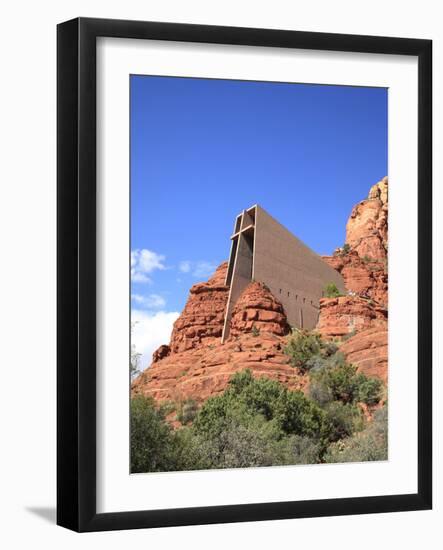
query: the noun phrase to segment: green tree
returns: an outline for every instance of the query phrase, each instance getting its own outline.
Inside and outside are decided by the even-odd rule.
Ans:
[[[361,432],[336,442],[332,444],[324,455],[324,461],[336,463],[341,462],[360,462],[388,460],[388,424],[387,407],[385,406],[375,413],[373,421]]]
[[[382,393],[382,384],[380,380],[366,377],[363,373],[357,373],[357,368],[347,362],[337,354],[337,360],[336,364],[332,361],[323,368],[319,369],[311,370],[310,377],[310,387],[309,392],[312,399],[322,405],[332,401],[341,401],[345,403],[364,402],[368,404],[373,405],[380,401]]]
[[[165,420],[163,411],[157,408],[153,399],[149,397],[137,396],[131,399],[131,473],[169,471],[198,469],[204,465],[199,456],[198,442],[194,439],[193,434],[186,428],[174,431]]]
[[[284,349],[284,353],[288,355],[291,365],[297,368],[303,368],[307,361],[313,357],[320,354],[322,347],[322,341],[320,335],[314,332],[310,332],[296,329],[294,329],[288,338],[287,343]]]
[[[289,358],[291,364],[295,367],[305,371],[321,364],[325,364],[327,358],[331,357],[337,352],[338,348],[334,342],[328,341],[324,341],[318,333],[294,329],[287,339],[287,343],[283,351]]]

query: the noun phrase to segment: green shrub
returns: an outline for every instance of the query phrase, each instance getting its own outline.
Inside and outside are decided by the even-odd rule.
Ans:
[[[286,434],[313,437],[320,434],[324,417],[324,413],[318,405],[310,400],[300,391],[291,391],[277,381],[264,378],[254,379],[250,371],[246,370],[234,375],[227,390],[222,395],[210,398],[202,406],[194,422],[193,427],[197,433],[210,437],[215,437],[234,424],[241,424],[247,426],[252,426],[263,421],[268,425],[274,434],[281,438]]]
[[[276,405],[275,410],[275,415],[283,431],[287,434],[292,434],[307,437],[318,437],[321,432],[325,418],[324,413],[319,406],[310,400],[300,391],[289,391],[284,394]]]
[[[310,378],[310,387],[309,392],[312,399],[322,405],[332,401],[341,401],[345,403],[363,402],[369,405],[373,405],[379,402],[382,395],[383,385],[380,379],[374,378],[369,378],[362,373],[357,373],[357,367],[347,363],[344,357],[340,352],[329,359],[325,367],[318,369],[311,369]]]
[[[197,402],[193,399],[189,398],[179,404],[177,410],[177,420],[179,420],[181,424],[185,425],[191,423],[195,418],[197,414],[198,410],[198,406]]]
[[[326,285],[323,291],[323,295],[328,298],[332,298],[339,297],[341,294],[336,284],[331,282]]]
[[[358,377],[358,394],[357,401],[365,403],[368,405],[374,405],[378,403],[382,397],[383,387],[382,381],[380,379],[373,377],[369,378],[361,374]]]
[[[355,378],[356,368],[350,364],[346,364],[335,367],[329,367],[313,372],[310,379],[310,396],[322,405],[330,401],[339,400],[345,403],[349,403],[354,401],[357,393],[357,386]]]
[[[254,379],[250,371],[246,370],[233,375],[228,387],[222,395],[208,399],[201,408],[192,426],[192,430],[199,442],[199,455],[201,460],[212,468],[226,468],[306,463],[318,462],[321,447],[319,439],[323,429],[324,414],[320,407],[305,397],[302,392],[289,390],[279,382],[265,378]]]
[[[323,457],[323,461],[332,463],[345,462],[358,462],[388,460],[388,433],[387,410],[386,406],[376,412],[372,422],[368,424],[365,430],[350,437],[331,444],[327,451]]]
[[[257,337],[260,335],[260,330],[254,325],[251,330],[251,332],[252,336]]]
[[[358,431],[362,430],[364,426],[364,418],[361,409],[356,405],[349,403],[344,403],[340,401],[332,401],[324,407],[325,418],[323,436],[324,440],[331,442],[347,437]]]
[[[137,396],[131,400],[131,473],[144,472],[151,472],[181,469],[181,465],[176,460],[175,450],[176,451],[173,433],[169,425],[165,422],[163,413],[156,408],[154,399],[141,396]]]
[[[295,368],[303,368],[307,361],[313,357],[320,354],[322,347],[322,341],[320,335],[314,332],[309,332],[301,330],[294,330],[288,338],[287,343],[284,349],[284,353],[289,356],[290,362]]]
[[[136,397],[131,400],[131,472],[149,472],[317,463],[326,460],[332,462],[383,456],[383,437],[387,437],[380,420],[372,432],[367,428],[357,436],[366,424],[357,402],[362,401],[372,404],[377,399],[382,387],[380,383],[356,373],[355,368],[346,363],[344,356],[315,338],[320,344],[320,351],[309,359],[318,363],[310,372],[311,399],[299,391],[290,391],[281,383],[264,377],[254,378],[249,370],[238,372],[231,379],[227,388],[221,395],[209,398],[199,410],[192,398],[175,405],[177,416],[184,426],[174,431],[165,420],[165,414],[169,414],[171,403],[157,407],[151,398]],[[369,449],[373,443],[375,450]]]

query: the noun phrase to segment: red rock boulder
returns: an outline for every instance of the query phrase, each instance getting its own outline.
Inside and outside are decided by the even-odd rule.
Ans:
[[[239,298],[233,310],[231,319],[230,334],[231,337],[244,333],[255,331],[259,333],[268,332],[281,336],[289,333],[290,329],[282,304],[275,298],[267,287],[263,283],[253,282],[248,285]]]
[[[227,270],[227,262],[223,262],[217,269],[214,275],[206,282],[193,285],[190,290],[190,294],[184,309],[179,318],[175,321],[170,343],[171,352],[176,353],[195,348],[206,338],[221,337],[224,323],[224,317],[228,296],[229,288],[224,284]]]

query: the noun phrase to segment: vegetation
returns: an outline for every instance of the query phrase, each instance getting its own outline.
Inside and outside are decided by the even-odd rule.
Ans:
[[[379,403],[383,392],[383,385],[378,379],[365,377],[347,362],[335,343],[323,341],[317,333],[294,330],[288,339],[286,351],[292,364],[309,375],[309,394],[290,390],[279,382],[263,377],[255,379],[249,370],[240,371],[233,375],[226,390],[220,395],[209,398],[200,408],[194,400],[188,399],[178,403],[167,402],[158,408],[152,398],[134,397],[131,403],[131,472],[146,472],[281,465],[374,460],[384,460],[387,456],[387,420],[386,407],[377,411],[372,422],[367,421],[362,411],[361,402],[371,406]],[[182,426],[174,430],[164,418],[174,410]]]
[[[197,414],[198,410],[198,406],[195,400],[191,399],[187,399],[179,404],[177,411],[177,420],[183,425],[191,423],[195,418]]]
[[[131,342],[131,346],[130,363],[129,367],[130,369],[130,374],[131,380],[140,374],[141,370],[140,372],[139,366],[141,354],[136,351],[135,345]],[[136,323],[136,322],[132,322],[131,325],[131,336]]]
[[[252,336],[257,337],[260,335],[260,330],[254,325],[251,330],[251,332]]]
[[[359,433],[331,444],[323,458],[325,462],[358,462],[388,460],[388,452],[387,407],[385,406],[375,413],[373,421],[368,425],[366,429]]]
[[[339,290],[335,284],[333,283],[328,283],[325,287],[323,292],[324,296],[325,297],[329,298],[333,298],[341,296],[341,294]]]
[[[338,348],[335,343],[322,340],[319,334],[315,332],[311,332],[297,329],[293,329],[288,339],[287,344],[284,349],[284,353],[289,356],[290,363],[295,367],[304,370],[309,370],[316,365],[316,361],[324,359],[329,357],[336,353]]]

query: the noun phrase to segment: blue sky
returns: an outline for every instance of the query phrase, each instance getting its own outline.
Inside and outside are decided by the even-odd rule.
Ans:
[[[141,76],[133,75],[130,80],[131,192],[132,308],[149,316],[182,311],[190,285],[206,278],[220,262],[228,258],[234,218],[242,209],[258,203],[315,251],[327,255],[344,242],[346,221],[354,204],[366,197],[370,186],[387,174],[387,89],[372,88]]]

